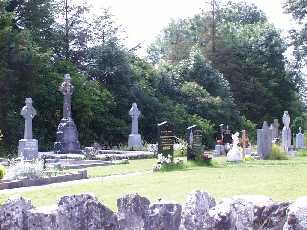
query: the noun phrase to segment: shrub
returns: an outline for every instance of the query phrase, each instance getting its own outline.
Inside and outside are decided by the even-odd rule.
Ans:
[[[0,165],[0,180],[3,179],[4,176],[6,172],[6,170],[4,166]]]
[[[19,161],[21,162],[17,162],[10,165],[5,176],[5,179],[12,180],[24,178],[26,178],[24,177],[32,179],[35,178],[39,178],[43,176],[44,170],[44,165],[43,161],[35,161],[31,162]]]
[[[268,157],[267,159],[270,160],[287,160],[288,158],[287,154],[279,145],[273,144],[272,147],[272,152]]]

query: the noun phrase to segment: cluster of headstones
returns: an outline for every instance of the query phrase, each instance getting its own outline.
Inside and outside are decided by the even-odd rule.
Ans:
[[[64,97],[63,108],[63,117],[61,120],[56,133],[56,141],[54,144],[54,152],[57,154],[74,153],[81,154],[82,152],[80,147],[80,143],[78,139],[78,131],[76,126],[72,118],[71,107],[71,97],[73,93],[74,87],[71,82],[70,74],[64,74],[64,82],[61,83],[59,89],[62,93]],[[25,103],[27,104],[21,109],[21,114],[25,120],[24,138],[19,141],[18,153],[21,158],[25,160],[32,160],[38,158],[38,143],[37,139],[33,139],[32,128],[32,119],[36,116],[37,112],[33,107],[31,98],[26,98]],[[142,146],[141,136],[138,132],[138,121],[140,114],[136,103],[133,103],[132,107],[129,112],[132,119],[132,124],[131,133],[129,136],[128,143],[129,147],[133,148]]]
[[[279,130],[279,126],[278,119],[274,119],[274,123],[268,126],[268,122],[264,121],[262,128],[257,130],[257,150],[259,156],[263,159],[267,158],[272,152],[272,143],[276,143],[281,139],[282,148],[285,152],[290,154],[294,148],[292,144],[292,138],[290,124],[290,117],[288,111],[284,111],[282,119],[284,126],[282,130],[280,136]],[[296,139],[295,143],[296,149],[304,149],[304,135],[300,126],[299,131],[296,135]]]
[[[166,157],[171,156],[171,158],[173,158],[174,152],[174,145],[177,139],[174,133],[173,128],[170,124],[169,122],[165,121],[163,122],[158,124],[158,153],[159,153]],[[187,159],[190,160],[194,160],[202,157],[203,152],[204,150],[204,146],[202,140],[202,132],[197,125],[193,125],[189,127],[188,127],[186,131],[187,151]]]

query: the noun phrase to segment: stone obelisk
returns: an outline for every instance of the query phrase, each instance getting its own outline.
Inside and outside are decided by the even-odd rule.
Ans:
[[[33,139],[32,128],[32,120],[36,115],[37,113],[35,109],[33,108],[32,103],[32,99],[27,97],[25,101],[26,105],[21,109],[21,114],[25,120],[24,138],[20,140],[19,139],[18,153],[19,157],[20,157],[24,160],[32,160],[37,158],[38,156],[38,141],[35,139]]]
[[[128,147],[130,148],[141,147],[142,145],[141,135],[139,134],[138,129],[138,120],[141,113],[139,111],[136,103],[134,103],[133,102],[132,107],[129,112],[129,116],[130,115],[132,120],[131,129],[131,134],[129,135],[128,142]]]
[[[80,144],[78,138],[78,131],[74,122],[72,118],[71,109],[71,97],[73,93],[74,88],[71,83],[71,79],[69,74],[64,74],[64,82],[60,85],[59,90],[64,95],[63,110],[63,117],[59,125],[58,124],[58,129],[56,135],[56,141],[54,144],[54,152],[58,154],[77,153],[82,153],[80,148]]]

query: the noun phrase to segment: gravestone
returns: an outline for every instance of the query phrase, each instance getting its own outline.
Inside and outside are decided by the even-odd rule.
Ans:
[[[188,142],[187,151],[187,160],[193,160],[200,159],[204,149],[203,150],[202,137],[202,131],[195,125],[194,125],[187,128],[187,144]]]
[[[296,148],[299,149],[304,149],[304,134],[302,133],[302,129],[303,128],[299,127],[299,133],[296,134]]]
[[[282,119],[284,126],[282,130],[282,146],[285,152],[289,153],[289,148],[291,145],[291,136],[290,121],[290,117],[288,113],[288,111],[284,111],[284,113]]]
[[[54,144],[54,152],[58,154],[75,153],[79,154],[83,152],[80,150],[80,144],[78,138],[78,131],[76,126],[72,118],[71,111],[71,97],[73,93],[74,86],[71,83],[71,79],[69,74],[64,74],[64,82],[60,85],[59,90],[64,95],[63,110],[63,116],[58,127],[56,135],[56,141]]]
[[[225,152],[224,141],[223,143],[225,129],[224,128],[224,124],[220,124],[219,127],[219,129],[216,139],[217,142],[215,146],[215,150],[213,151],[214,155],[221,155],[225,154]]]
[[[279,119],[274,119],[273,126],[273,128],[272,139],[279,138],[279,125],[280,127],[278,120]]]
[[[133,102],[132,107],[129,112],[129,116],[130,115],[132,120],[131,129],[131,134],[129,135],[128,142],[128,146],[129,148],[140,147],[142,146],[142,143],[141,136],[138,131],[138,120],[140,116],[140,111],[139,111],[136,103],[134,103]]]
[[[262,127],[262,129],[257,129],[257,151],[259,156],[263,159],[265,159],[271,154],[272,150],[272,133],[268,126],[267,122],[265,120]]]
[[[166,121],[163,122],[158,124],[158,154],[161,154],[166,157],[169,155],[170,155],[173,160],[174,150],[174,146],[175,138],[172,127],[171,128],[170,124]]]
[[[26,105],[21,109],[21,114],[25,120],[24,138],[20,140],[19,139],[18,153],[19,157],[20,157],[24,160],[32,160],[37,158],[38,156],[38,141],[35,139],[33,139],[32,128],[32,120],[36,115],[37,113],[35,109],[33,108],[32,103],[32,99],[27,97],[25,101]]]
[[[245,156],[246,155],[250,155],[251,153],[251,146],[250,146],[248,134],[246,130],[242,130],[241,145],[243,149],[242,154],[243,160]]]

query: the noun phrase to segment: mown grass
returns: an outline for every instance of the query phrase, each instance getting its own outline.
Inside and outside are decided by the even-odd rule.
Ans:
[[[160,198],[179,202],[183,203],[188,193],[195,189],[200,189],[209,191],[219,200],[223,198],[241,194],[260,194],[269,196],[276,200],[285,201],[290,201],[295,199],[300,196],[307,195],[307,157],[295,157],[288,160],[278,161],[271,160],[259,161],[248,161],[240,163],[227,163],[224,158],[219,158],[214,167],[209,167],[189,162],[185,169],[173,171],[152,173],[144,172],[151,169],[154,159],[132,161],[127,165],[108,166],[91,168],[89,170],[89,175],[93,177],[118,174],[120,173],[143,172],[141,175],[136,175],[125,177],[121,177],[108,180],[103,179],[93,182],[85,184],[77,184],[57,187],[53,186],[44,189],[40,188],[34,191],[29,192],[14,193],[25,197],[31,199],[36,206],[43,206],[55,204],[58,198],[64,195],[72,194],[89,193],[96,195],[98,199],[116,211],[116,200],[124,194],[136,192],[149,198],[154,201]],[[1,194],[0,190],[0,204],[13,194]]]

